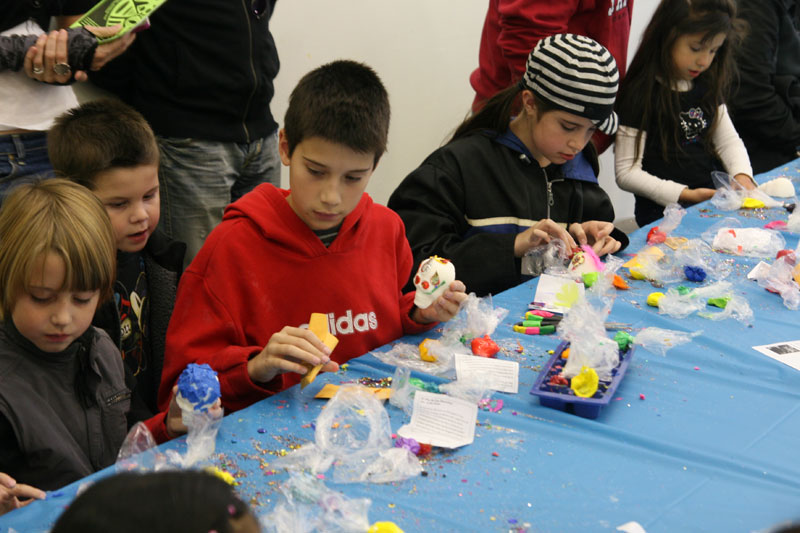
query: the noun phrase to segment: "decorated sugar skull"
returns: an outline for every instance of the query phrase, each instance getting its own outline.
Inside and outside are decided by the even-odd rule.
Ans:
[[[587,273],[596,272],[601,272],[604,266],[594,251],[590,246],[584,245],[580,247],[580,249],[573,254],[569,267],[570,272],[579,276]]]
[[[416,293],[414,303],[418,308],[427,308],[442,294],[446,291],[451,282],[455,280],[455,268],[452,262],[446,259],[436,256],[432,256],[422,262],[414,278],[414,282],[416,289]]]

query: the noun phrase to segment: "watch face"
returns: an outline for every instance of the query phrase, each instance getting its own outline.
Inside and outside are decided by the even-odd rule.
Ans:
[[[56,63],[53,68],[55,73],[60,76],[66,75],[70,73],[71,71],[71,67],[66,63]]]

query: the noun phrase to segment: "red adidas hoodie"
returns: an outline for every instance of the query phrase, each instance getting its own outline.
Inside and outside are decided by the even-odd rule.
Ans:
[[[292,373],[280,375],[267,384],[253,383],[247,372],[247,360],[261,351],[272,335],[286,326],[304,326],[313,312],[328,314],[331,333],[340,340],[331,357],[340,364],[409,333],[418,333],[431,328],[434,324],[420,325],[409,318],[415,293],[402,294],[401,289],[409,278],[413,260],[402,222],[394,212],[376,203],[365,193],[356,208],[344,220],[338,236],[328,248],[294,212],[286,200],[289,192],[264,183],[227,208],[221,224],[210,234],[201,250],[181,278],[176,302],[167,334],[164,366],[158,404],[167,407],[172,386],[188,363],[208,363],[219,373],[224,408],[229,412],[238,410],[298,382],[302,376]]]

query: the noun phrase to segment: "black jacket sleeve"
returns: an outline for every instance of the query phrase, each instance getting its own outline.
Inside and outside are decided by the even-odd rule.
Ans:
[[[84,28],[69,28],[68,33],[68,61],[73,70],[89,70],[98,43],[96,38]],[[26,53],[37,41],[39,35],[11,35],[9,36],[0,36],[0,71],[5,70],[17,71],[22,70]]]
[[[449,169],[427,161],[405,178],[389,199],[388,206],[399,214],[404,223],[416,266],[428,256],[437,255],[451,260],[455,265],[457,278],[464,282],[468,291],[473,291],[480,295],[499,292],[520,283],[521,279],[519,261],[514,258],[515,234],[481,233],[465,236],[470,228],[465,218],[465,185],[460,174],[454,169]]]

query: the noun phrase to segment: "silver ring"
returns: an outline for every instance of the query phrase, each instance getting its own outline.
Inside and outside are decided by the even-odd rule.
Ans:
[[[71,68],[69,64],[62,62],[58,62],[53,66],[53,70],[55,74],[60,76],[67,75],[71,73]]]
[[[32,72],[37,75],[43,74],[44,72],[44,68],[42,67],[33,67]]]

